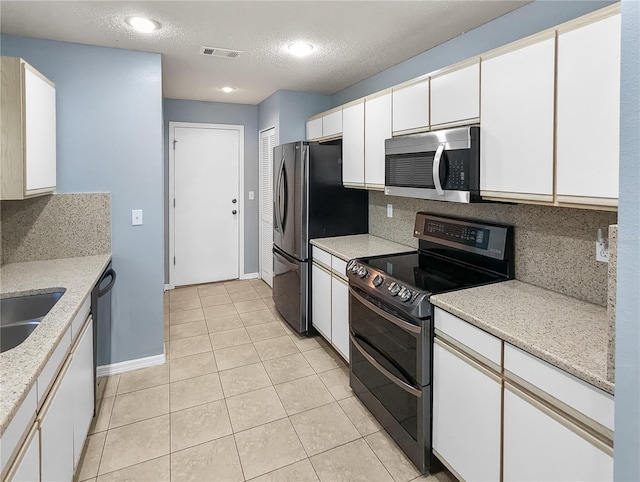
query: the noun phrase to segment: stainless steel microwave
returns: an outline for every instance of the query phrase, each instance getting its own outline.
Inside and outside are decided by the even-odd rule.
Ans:
[[[385,194],[423,199],[469,203],[480,200],[480,143],[478,126],[465,126],[420,134],[396,137],[385,140]]]

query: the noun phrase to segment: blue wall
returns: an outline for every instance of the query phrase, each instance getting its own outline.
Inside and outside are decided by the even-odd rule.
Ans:
[[[458,62],[559,24],[616,2],[599,0],[577,1],[544,1],[538,0],[516,10],[420,54],[397,65],[333,94],[331,98],[332,106],[337,106]]]
[[[113,293],[113,329],[111,358],[98,361],[102,365],[163,353],[163,217],[162,100],[161,55],[14,36],[2,35],[0,39],[1,55],[22,57],[55,83],[57,92],[57,192],[111,192],[111,208],[113,265],[119,275]],[[144,209],[144,226],[131,227],[131,209]]]
[[[183,100],[163,99],[164,112],[165,134],[164,138],[165,154],[164,158],[165,192],[168,199],[169,149],[168,145],[169,133],[169,122],[186,122],[239,125],[244,125],[244,269],[245,273],[257,273],[259,268],[258,191],[259,186],[258,177],[258,133],[257,129],[258,115],[258,109],[256,105],[233,104]],[[167,254],[165,258],[165,279],[168,280],[168,252],[169,247],[168,230],[168,210],[165,202],[165,250]],[[248,191],[255,191],[255,200],[248,200]]]
[[[624,0],[621,5],[622,16],[621,89],[620,177],[618,253],[617,307],[616,314],[616,352],[614,468],[615,480],[640,481],[640,3],[636,0]]]

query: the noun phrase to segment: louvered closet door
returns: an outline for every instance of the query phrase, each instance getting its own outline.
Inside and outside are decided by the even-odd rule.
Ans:
[[[273,274],[273,257],[272,253],[273,239],[273,150],[275,146],[275,128],[260,132],[260,245],[261,253],[260,257],[261,263],[260,274],[262,279],[271,286]]]

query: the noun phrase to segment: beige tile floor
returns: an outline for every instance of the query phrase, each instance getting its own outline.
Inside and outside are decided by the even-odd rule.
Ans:
[[[319,337],[306,338],[295,335],[275,311],[269,286],[259,280],[244,280],[180,288],[164,294],[164,321],[167,361],[164,365],[104,378],[99,381],[99,411],[93,423],[76,479],[96,481],[307,481],[389,481],[404,482],[413,480],[450,481],[446,473],[423,478],[350,390],[345,362]]]

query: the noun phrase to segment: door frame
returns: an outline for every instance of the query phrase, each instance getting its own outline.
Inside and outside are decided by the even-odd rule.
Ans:
[[[262,249],[263,239],[262,214],[261,210],[264,194],[261,181],[263,172],[260,144],[262,134],[272,129],[274,130],[274,148],[277,143],[277,131],[275,125],[259,130],[258,135],[259,161],[258,165],[259,169],[258,176],[258,209],[259,231],[259,277],[262,278],[263,258],[263,253]]]
[[[173,148],[176,128],[193,128],[234,130],[238,131],[239,136],[238,183],[238,209],[239,213],[238,242],[238,278],[243,280],[245,276],[244,269],[244,210],[245,206],[244,199],[244,125],[239,125],[181,122],[177,122],[169,121],[168,149],[169,155],[169,195],[166,200],[166,204],[169,211],[169,289],[175,289],[175,266],[172,260],[175,256],[175,213],[173,202],[175,195],[175,151]]]

